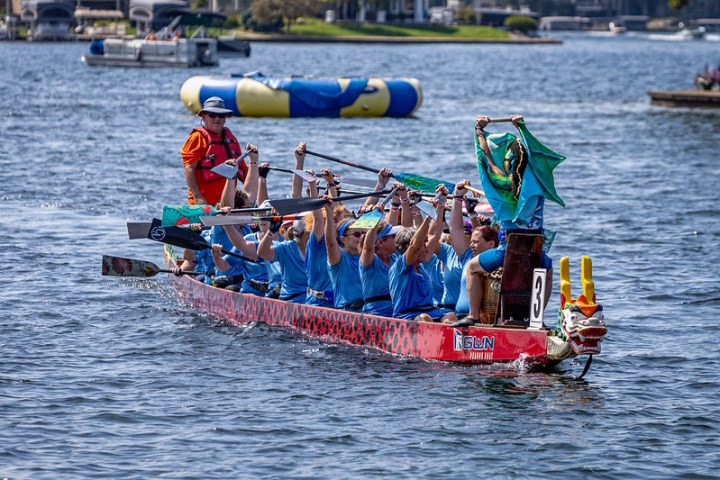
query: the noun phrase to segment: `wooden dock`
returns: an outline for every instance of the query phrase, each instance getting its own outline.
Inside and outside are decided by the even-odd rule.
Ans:
[[[651,103],[654,105],[672,107],[689,107],[712,108],[720,108],[720,90],[707,91],[699,90],[682,90],[680,91],[649,91],[648,94],[651,98]]]

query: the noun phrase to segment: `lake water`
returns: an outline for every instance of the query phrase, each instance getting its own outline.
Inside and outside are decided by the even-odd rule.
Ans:
[[[720,111],[651,107],[647,90],[691,88],[695,72],[720,60],[717,42],[658,42],[648,38],[566,35],[562,45],[391,45],[254,44],[251,58],[225,59],[212,71],[88,68],[79,61],[88,44],[0,43],[0,212],[2,216],[0,355],[0,478],[481,478],[717,479],[720,462],[720,348],[713,338],[720,301],[720,177],[717,173]],[[556,171],[556,186],[568,208],[547,207],[545,225],[558,231],[551,256],[570,255],[572,279],[578,284],[580,255],[592,256],[598,302],[604,304],[609,333],[586,378],[577,381],[583,362],[566,362],[550,373],[527,373],[517,366],[463,367],[404,359],[355,348],[323,344],[261,325],[246,330],[223,326],[178,304],[163,277],[124,281],[100,276],[100,257],[105,254],[163,262],[159,244],[127,238],[125,222],[156,217],[164,204],[183,203],[186,195],[178,149],[197,121],[178,100],[181,84],[191,75],[242,73],[255,70],[271,74],[410,76],[420,79],[425,101],[414,119],[231,119],[228,124],[241,141],[259,145],[262,159],[289,166],[294,145],[305,140],[312,150],[368,164],[477,182],[472,139],[474,116],[523,114],[531,131],[568,159]],[[276,174],[272,193],[280,194],[288,180]],[[309,158],[309,168],[326,166],[319,159]]]

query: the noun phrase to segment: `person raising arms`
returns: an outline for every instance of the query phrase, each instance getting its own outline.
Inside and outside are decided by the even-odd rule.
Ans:
[[[336,229],[334,215],[335,204],[330,196],[323,196],[324,200],[330,200],[324,205],[325,211],[325,236],[328,268],[333,290],[335,308],[358,311],[363,307],[363,293],[359,270],[360,245],[363,233],[356,229],[348,229],[355,221],[350,219],[343,220]]]
[[[390,292],[393,304],[393,317],[427,322],[440,321],[444,323],[452,323],[458,320],[453,312],[446,309],[438,308],[433,305],[432,286],[429,277],[422,264],[427,255],[427,237],[430,225],[430,218],[426,217],[421,223],[419,228],[410,228],[404,227],[396,234],[396,244],[399,256],[392,265],[389,272]]]

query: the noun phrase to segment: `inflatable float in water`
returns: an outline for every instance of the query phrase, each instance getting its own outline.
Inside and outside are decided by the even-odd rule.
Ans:
[[[307,77],[272,77],[257,73],[234,76],[196,76],[189,79],[183,84],[180,97],[183,103],[192,113],[197,113],[206,99],[213,96],[221,97],[225,102],[226,107],[232,109],[234,115],[254,117],[375,117],[381,116],[398,117],[411,115],[421,106],[422,94],[418,79],[404,78],[391,79],[368,77],[329,78]]]

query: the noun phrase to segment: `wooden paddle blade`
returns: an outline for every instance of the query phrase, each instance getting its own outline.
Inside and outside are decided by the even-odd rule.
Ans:
[[[205,216],[200,218],[204,226],[210,226],[237,225],[245,225],[257,222],[258,221],[255,217],[247,216],[230,215],[226,216]]]
[[[484,197],[486,196],[484,191],[474,187],[467,185],[465,188],[470,191]]]
[[[395,173],[393,176],[411,189],[425,191],[434,191],[439,184],[443,184],[450,190],[455,183],[455,182],[444,181],[408,173]]]
[[[127,227],[129,239],[134,239],[147,238],[150,231],[152,225],[151,222],[127,222]]]
[[[102,260],[102,276],[109,276],[134,277],[150,277],[154,276],[161,271],[158,266],[151,262],[126,258],[103,255]]]
[[[361,216],[348,228],[350,229],[368,229],[375,228],[380,221],[384,217],[378,210],[374,209],[373,211],[366,213]]]
[[[326,202],[326,200],[313,198],[291,198],[285,199],[270,200],[270,203],[277,212],[281,215],[289,215],[301,212],[307,210],[315,210],[322,207]]]
[[[162,226],[170,226],[185,225],[193,223],[201,223],[201,216],[207,216],[214,215],[218,213],[217,209],[209,205],[163,205]]]
[[[160,219],[153,219],[152,226],[147,238],[153,240],[182,248],[186,248],[192,250],[203,250],[211,247],[204,238],[200,235],[193,232],[186,228],[172,226],[162,227]]]

